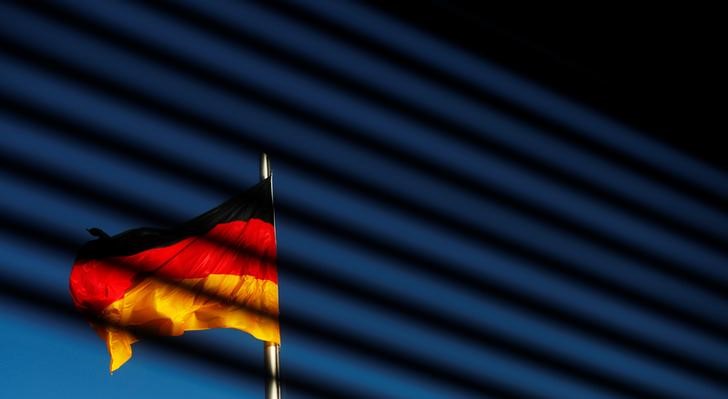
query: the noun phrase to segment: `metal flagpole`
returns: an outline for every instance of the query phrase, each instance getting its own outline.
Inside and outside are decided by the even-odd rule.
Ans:
[[[264,361],[266,378],[265,395],[265,399],[281,399],[281,393],[279,379],[280,372],[279,359],[280,345],[272,342],[264,342]],[[260,173],[261,181],[266,179],[271,176],[271,172],[270,161],[266,153],[261,153],[260,162]],[[271,199],[272,197],[272,181],[271,183]]]

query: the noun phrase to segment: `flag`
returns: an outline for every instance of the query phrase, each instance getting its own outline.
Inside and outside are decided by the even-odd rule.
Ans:
[[[277,270],[275,266],[276,246],[271,188],[271,179],[269,178],[206,213],[173,228],[137,228],[110,237],[97,228],[88,230],[99,238],[88,242],[80,250],[70,273],[70,292],[77,309],[90,316],[95,329],[105,342],[111,358],[110,369],[113,373],[132,356],[132,344],[138,340],[135,331],[170,336],[180,335],[187,331],[215,328],[233,328],[246,332],[263,341],[279,343]]]

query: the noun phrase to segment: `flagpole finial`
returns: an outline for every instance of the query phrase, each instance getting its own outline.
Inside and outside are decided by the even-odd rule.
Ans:
[[[262,152],[260,158],[260,174],[261,180],[264,180],[271,176],[270,160],[266,152]]]

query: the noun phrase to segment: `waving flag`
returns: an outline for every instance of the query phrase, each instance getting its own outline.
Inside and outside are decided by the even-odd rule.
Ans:
[[[276,247],[270,177],[257,185],[217,207],[179,226],[167,229],[141,228],[130,230],[110,237],[97,228],[89,231],[99,239],[86,243],[79,252],[70,274],[70,289],[76,308],[98,321],[94,326],[106,344],[111,357],[110,368],[113,373],[132,356],[131,345],[138,340],[133,331],[164,335],[180,335],[187,331],[214,328],[232,328],[244,331],[263,341],[279,344],[277,271],[275,265]]]

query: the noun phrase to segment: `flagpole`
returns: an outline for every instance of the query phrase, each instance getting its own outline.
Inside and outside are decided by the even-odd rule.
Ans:
[[[264,342],[264,362],[266,378],[265,393],[265,399],[281,399],[281,393],[279,379],[280,373],[279,369],[280,358],[279,360],[280,345],[272,342]],[[270,161],[266,153],[261,153],[260,160],[260,175],[261,181],[266,179],[271,176],[271,172]],[[271,199],[272,197],[272,181],[271,183]]]

